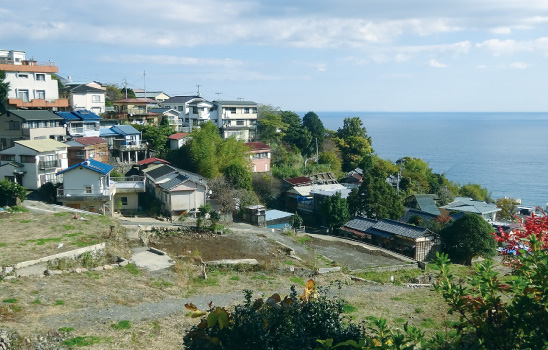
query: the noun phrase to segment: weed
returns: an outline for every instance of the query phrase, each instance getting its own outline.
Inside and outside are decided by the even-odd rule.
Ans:
[[[129,329],[131,328],[131,324],[130,321],[126,320],[122,320],[124,321],[119,321],[118,323],[114,324],[111,325],[112,328],[116,330],[124,330]]]
[[[88,268],[94,267],[94,259],[93,255],[89,252],[85,252],[80,256],[81,262],[83,267]]]
[[[401,301],[404,299],[400,297],[392,297],[391,300],[396,301]]]
[[[10,299],[5,299],[4,298],[3,303],[10,304],[17,303],[18,300],[14,298],[8,298]]]
[[[295,265],[293,261],[287,260],[283,262],[287,265]]]
[[[6,247],[7,244],[5,243],[0,243],[0,247]]]
[[[131,274],[136,276],[137,275],[139,274],[139,270],[135,264],[130,263],[125,266],[126,270]]]
[[[435,328],[436,324],[431,318],[426,318],[422,320],[421,325],[422,328]]]
[[[21,220],[20,223],[29,223],[33,222],[33,220]]]
[[[398,318],[394,319],[394,321],[395,323],[402,324],[406,322],[406,320],[402,318]]]
[[[274,280],[274,278],[273,277],[269,277],[263,274],[256,276],[252,276],[251,279],[260,280]]]
[[[204,279],[204,278],[200,276],[193,279],[193,282],[198,285],[201,286],[219,286],[218,280],[215,278],[209,277],[208,279]]]
[[[63,237],[72,238],[76,237],[83,234],[82,232],[75,232],[77,233],[63,234]]]
[[[234,276],[230,277],[230,280],[233,281],[239,281],[240,279],[240,277],[238,276]]]
[[[51,238],[42,238],[34,240],[27,240],[27,242],[34,243],[35,243],[38,245],[43,245],[47,243],[54,242],[58,243],[59,242],[63,239],[59,237],[53,237]]]
[[[55,213],[53,214],[55,218],[56,217],[60,217],[72,215],[72,213],[70,212],[58,212],[60,213]]]
[[[61,332],[68,332],[66,333],[74,331],[74,328],[72,327],[62,327],[58,329]]]
[[[55,305],[63,305],[66,303],[62,300],[56,300]]]
[[[67,230],[71,230],[75,229],[75,226],[69,225],[63,225],[63,227],[62,225],[63,229]]]
[[[420,308],[417,308],[415,309],[415,313],[420,314],[424,312],[422,308],[418,307]]]
[[[160,289],[172,287],[174,284],[161,278],[159,279],[154,281],[154,279],[152,284],[156,287],[160,288]]]
[[[349,304],[344,304],[342,308],[344,314],[345,312],[346,314],[356,312],[358,309],[355,307]]]
[[[68,346],[70,347],[74,346],[79,347],[88,346],[100,343],[102,339],[100,337],[88,336],[80,336],[66,340],[63,344]]]
[[[299,285],[303,286],[307,285],[306,284],[302,278],[294,276],[290,277],[290,279],[292,283],[300,284]]]
[[[29,209],[25,208],[26,207],[17,206],[13,206],[9,208],[8,207],[7,211],[12,213],[21,212],[29,212]]]
[[[301,244],[303,244],[311,240],[310,236],[306,235],[298,238],[297,237],[297,242]]]
[[[41,303],[40,299],[34,299],[36,300],[32,301],[32,304],[41,304]]]
[[[93,271],[91,272],[87,272],[87,276],[93,279],[99,279],[101,278],[101,274],[98,272]]]

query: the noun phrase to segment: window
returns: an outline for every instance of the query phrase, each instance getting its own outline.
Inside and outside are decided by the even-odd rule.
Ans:
[[[36,90],[36,99],[45,99],[45,90]]]
[[[192,106],[193,114],[198,114],[198,107],[194,106],[193,108]]]
[[[15,155],[11,155],[3,154],[5,155],[0,155],[0,160],[5,161],[15,161]]]
[[[249,114],[250,112],[250,108],[249,107],[245,107],[244,110],[244,114]]]
[[[91,194],[92,192],[92,187],[90,186],[85,186],[85,193],[87,194]]]
[[[24,79],[28,79],[28,74],[23,74],[19,73],[18,76],[18,78]]]
[[[83,150],[78,150],[77,152],[76,150],[75,158],[78,159],[86,159],[86,152]]]
[[[20,128],[20,122],[18,121],[9,121],[8,124],[8,129],[11,130],[19,130]]]
[[[27,90],[18,90],[17,95],[19,99],[23,100],[23,102],[29,102],[29,91]]]
[[[37,73],[35,76],[36,81],[45,81],[45,74]]]
[[[12,183],[15,183],[15,176],[5,176],[5,179]]]
[[[245,124],[246,123],[242,120],[237,120],[236,123],[237,126],[244,126]]]
[[[236,107],[226,107],[225,110],[226,112],[230,112],[232,114],[236,114]]]
[[[128,197],[121,197],[120,199],[122,206],[127,206],[128,204]]]
[[[20,155],[20,159],[21,163],[35,163],[35,156],[29,155]]]
[[[101,95],[92,95],[92,102],[101,102]]]
[[[184,106],[178,106],[177,109],[179,111],[183,111],[184,110]],[[168,106],[167,108],[169,108]]]

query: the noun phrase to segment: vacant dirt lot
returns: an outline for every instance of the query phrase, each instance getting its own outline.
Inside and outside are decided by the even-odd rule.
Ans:
[[[24,278],[0,282],[0,330],[15,331],[32,342],[50,332],[48,343],[52,349],[64,348],[61,341],[79,336],[96,343],[87,348],[94,349],[180,349],[185,329],[198,321],[186,316],[185,303],[192,302],[204,310],[209,300],[220,306],[229,306],[243,301],[243,289],[253,290],[255,297],[275,292],[288,293],[292,284],[300,289],[311,276],[320,286],[341,285],[340,289],[332,288],[330,293],[344,299],[357,309],[347,315],[358,323],[372,316],[387,318],[392,325],[401,326],[406,321],[432,329],[440,328],[447,319],[445,306],[440,302],[440,297],[427,289],[411,289],[391,284],[375,284],[351,281],[348,275],[340,273],[313,277],[312,273],[315,267],[332,265],[331,259],[344,267],[351,266],[354,260],[358,261],[357,266],[378,261],[384,265],[388,262],[341,244],[328,244],[299,236],[293,237],[243,224],[232,224],[230,233],[221,236],[189,234],[152,239],[152,244],[167,251],[177,262],[173,269],[152,273],[130,266],[111,270],[71,273],[40,278]],[[88,221],[74,220],[70,214],[38,214],[25,213],[2,216],[0,235],[0,258],[3,264],[31,259],[57,252],[57,245],[63,242],[62,250],[105,241],[111,254],[129,258],[130,243],[122,237],[123,229],[116,226],[115,233],[111,233],[111,220],[103,217],[92,218]],[[208,280],[203,280],[199,266],[195,264],[197,255],[207,261],[225,258],[256,258],[261,265],[256,269],[234,268],[208,268]],[[278,242],[290,246],[301,261],[289,257]],[[18,348],[32,348],[22,342]],[[123,327],[112,326],[127,320]]]

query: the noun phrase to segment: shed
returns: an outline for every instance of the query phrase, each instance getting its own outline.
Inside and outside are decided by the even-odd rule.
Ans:
[[[294,214],[278,210],[273,209],[271,210],[267,210],[265,214],[266,227],[269,228],[286,230],[291,228],[291,221]]]

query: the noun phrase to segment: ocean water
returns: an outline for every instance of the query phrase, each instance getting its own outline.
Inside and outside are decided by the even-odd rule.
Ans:
[[[449,179],[460,184],[477,183],[488,189],[494,199],[505,197],[520,198],[525,205],[538,205],[545,207],[548,202],[548,113],[413,113],[379,112],[316,112],[327,129],[336,130],[342,126],[345,117],[360,117],[372,140],[374,151],[382,158],[394,161],[404,156],[420,158],[427,162],[436,173],[443,173]]]

